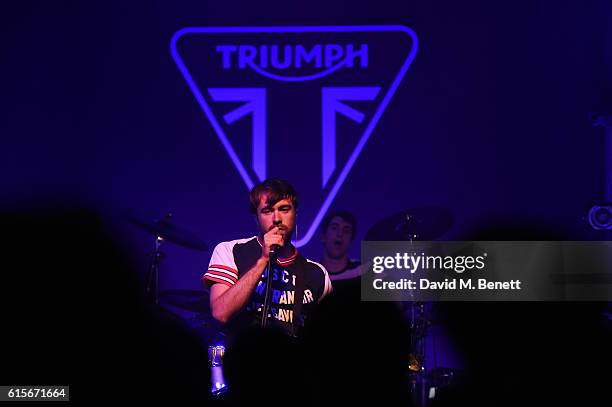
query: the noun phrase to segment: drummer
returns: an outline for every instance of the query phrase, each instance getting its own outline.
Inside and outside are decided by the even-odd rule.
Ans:
[[[344,210],[338,210],[327,215],[322,222],[321,233],[321,241],[323,244],[323,256],[320,262],[328,272],[332,281],[346,280],[356,278],[361,275],[360,260],[349,258],[349,252],[357,230],[357,224],[355,216],[351,212]]]

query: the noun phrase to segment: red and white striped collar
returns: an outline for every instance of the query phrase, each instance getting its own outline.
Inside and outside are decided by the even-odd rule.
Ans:
[[[298,255],[298,250],[292,245],[294,251],[292,255],[286,258],[277,257],[277,264],[281,265],[282,266],[287,266],[292,265],[295,261]],[[260,236],[258,234],[257,239],[257,240],[260,246],[263,248],[263,241],[262,241]]]

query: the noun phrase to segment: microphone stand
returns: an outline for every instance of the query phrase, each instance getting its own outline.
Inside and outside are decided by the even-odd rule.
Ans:
[[[273,266],[276,262],[277,257],[276,250],[270,252],[269,257],[269,261],[265,272],[266,274],[266,284],[264,292],[264,303],[262,308],[262,312],[261,327],[264,328],[267,326],[268,320],[268,314],[270,306],[270,298],[271,292],[272,276]]]
[[[146,290],[146,297],[149,301],[155,305],[159,305],[159,275],[160,261],[162,257],[161,246],[163,240],[160,236],[156,236],[154,250],[151,256],[151,262],[149,268],[147,279]]]

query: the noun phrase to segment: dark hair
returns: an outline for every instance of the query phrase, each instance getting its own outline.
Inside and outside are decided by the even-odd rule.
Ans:
[[[262,194],[267,194],[268,196],[266,204],[271,206],[283,199],[287,199],[291,200],[295,209],[298,209],[298,196],[294,187],[287,181],[279,179],[267,179],[253,188],[250,193],[249,200],[250,200],[249,204],[251,213],[256,215]]]
[[[351,239],[355,237],[357,229],[357,224],[355,216],[351,212],[344,210],[339,210],[331,213],[327,215],[323,220],[321,226],[321,232],[324,233],[326,232],[333,218],[337,216],[344,220],[346,222],[351,224],[352,228],[352,232]]]

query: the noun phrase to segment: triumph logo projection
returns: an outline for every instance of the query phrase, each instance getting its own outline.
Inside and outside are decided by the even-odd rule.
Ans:
[[[261,45],[257,47],[250,45],[218,45],[216,50],[222,54],[224,69],[232,69],[232,60],[235,68],[242,69],[249,68],[266,77],[282,81],[303,81],[315,79],[328,75],[342,67],[352,68],[356,59],[360,67],[367,68],[368,45],[363,43],[357,51],[352,44],[348,44],[344,47],[337,44],[317,44],[308,49],[301,44],[280,46],[276,45]],[[310,66],[317,68],[326,68],[326,70],[315,75],[297,76],[283,76],[266,71],[267,68],[282,70],[291,69],[306,69]]]
[[[306,233],[297,237],[296,246],[303,246],[311,239],[365,146],[380,118],[414,59],[417,51],[417,37],[411,29],[403,26],[338,26],[334,27],[192,27],[179,30],[171,40],[171,53],[184,78],[248,189],[269,177],[280,177],[290,180],[305,198],[300,209],[300,222],[308,225]]]

